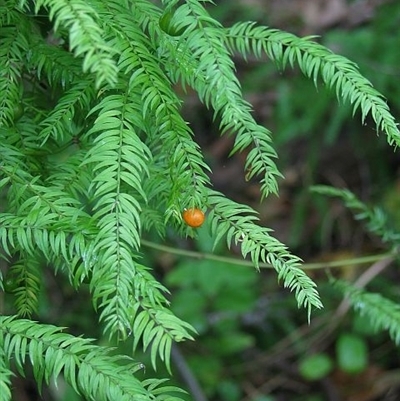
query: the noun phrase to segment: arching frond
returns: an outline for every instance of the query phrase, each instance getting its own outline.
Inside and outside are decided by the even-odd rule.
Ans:
[[[274,267],[278,274],[278,279],[282,281],[284,286],[290,289],[295,294],[299,307],[306,307],[308,314],[308,319],[310,319],[312,308],[322,308],[322,304],[316,289],[316,285],[305,273],[301,268],[301,259],[293,255],[288,251],[287,247],[271,236],[271,230],[267,228],[256,225],[258,218],[254,210],[248,206],[239,204],[227,199],[222,195],[216,192],[211,192],[208,199],[211,210],[209,217],[211,221],[211,228],[212,232],[215,237],[215,243],[225,236],[229,248],[233,244],[240,246],[243,257],[249,256],[255,267],[258,268],[259,262],[268,263]]]
[[[336,197],[340,198],[344,202],[345,206],[353,212],[356,219],[365,222],[367,229],[372,233],[380,237],[383,242],[387,242],[393,246],[400,244],[400,233],[390,223],[389,217],[381,207],[369,207],[355,196],[352,192],[347,189],[342,189],[320,185],[311,187],[313,192],[327,196]]]
[[[35,13],[38,13],[41,7],[48,7],[50,20],[54,20],[54,26],[55,32],[61,26],[67,29],[69,33],[69,45],[76,57],[81,56],[83,57],[82,67],[84,72],[89,71],[96,75],[96,85],[99,87],[105,82],[113,86],[117,81],[117,69],[113,57],[116,51],[106,43],[103,38],[104,34],[100,27],[96,10],[88,3],[81,0],[41,0],[35,2]],[[26,1],[21,1],[21,7],[25,7]]]
[[[362,122],[366,119],[367,115],[371,115],[376,124],[377,131],[382,131],[386,133],[389,144],[397,146],[400,144],[400,133],[394,118],[390,113],[388,106],[383,97],[361,73],[355,63],[342,56],[335,54],[325,47],[306,38],[300,38],[287,32],[256,25],[255,23],[239,23],[226,30],[226,43],[232,51],[237,51],[245,57],[250,52],[259,58],[263,53],[278,64],[281,68],[285,68],[288,64],[293,67],[296,63],[302,72],[316,83],[319,77],[330,88],[334,88],[339,101],[349,101],[353,107],[353,114],[360,109]]]
[[[220,117],[221,130],[237,136],[231,153],[242,151],[247,148],[251,149],[247,156],[245,168],[248,177],[261,176],[261,186],[262,198],[271,193],[277,193],[278,189],[276,179],[280,174],[274,161],[276,154],[271,142],[270,132],[264,127],[257,124],[252,115],[250,104],[243,99],[241,87],[235,72],[235,68],[230,54],[226,47],[221,26],[209,16],[203,7],[196,1],[188,2],[177,10],[189,17],[185,20],[192,18],[193,26],[185,28],[184,40],[174,42],[167,38],[164,42],[167,50],[164,54],[167,58],[168,62],[167,66],[172,77],[192,86],[206,105],[213,108],[216,116]]]
[[[88,399],[109,400],[135,400],[148,401],[156,399],[160,396],[167,396],[170,391],[180,392],[177,388],[168,386],[164,392],[158,381],[150,380],[146,383],[146,387],[133,374],[142,368],[142,364],[126,356],[112,355],[110,349],[94,345],[92,340],[76,337],[62,332],[62,329],[51,325],[40,324],[27,320],[2,316],[0,320],[0,349],[3,349],[7,360],[13,359],[22,373],[25,368],[25,362],[30,362],[39,387],[44,383],[48,384],[62,373],[66,380],[76,392]],[[151,387],[157,387],[157,394],[152,394]]]
[[[86,166],[90,166],[94,174],[93,185],[94,218],[99,230],[96,236],[94,250],[98,259],[96,272],[93,276],[92,283],[94,302],[100,302],[103,308],[102,318],[108,320],[106,328],[113,333],[120,331],[125,336],[130,331],[132,319],[128,314],[132,295],[133,281],[135,277],[135,261],[140,244],[141,221],[140,216],[141,207],[139,199],[146,199],[141,183],[147,172],[147,165],[152,156],[148,149],[138,136],[137,131],[142,124],[142,118],[135,103],[135,98],[127,92],[106,96],[92,112],[98,112],[98,116],[87,136],[93,137],[93,145],[82,163]],[[129,191],[122,190],[125,184]]]
[[[392,340],[398,345],[400,344],[400,306],[399,304],[388,299],[377,293],[372,293],[362,289],[355,287],[349,283],[342,280],[333,280],[332,283],[335,289],[339,290],[344,296],[345,294],[347,300],[356,311],[369,318],[376,330],[387,330]]]

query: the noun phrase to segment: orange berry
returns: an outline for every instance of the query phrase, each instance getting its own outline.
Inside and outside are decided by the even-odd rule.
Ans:
[[[183,219],[187,225],[194,228],[198,228],[199,227],[204,223],[205,217],[204,213],[199,209],[195,208],[190,208],[192,209],[187,209],[183,211],[182,215]]]

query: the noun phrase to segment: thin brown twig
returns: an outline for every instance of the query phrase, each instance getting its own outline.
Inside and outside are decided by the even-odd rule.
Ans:
[[[325,330],[321,332],[319,337],[315,339],[315,343],[314,343],[316,347],[321,347],[321,345],[337,328],[341,323],[344,317],[350,309],[350,305],[349,301],[345,297],[342,301],[337,308]],[[366,271],[364,271],[354,283],[353,285],[359,288],[365,287],[369,282],[379,274],[388,266],[393,262],[394,258],[389,256],[388,258],[378,261],[370,266]]]
[[[364,271],[354,283],[353,285],[358,288],[363,288],[387,267],[394,261],[393,257],[388,257],[388,258],[378,261],[370,266],[366,271]],[[350,302],[346,299],[344,299],[338,307],[335,314],[336,318],[340,318],[342,316],[346,314],[350,307]]]

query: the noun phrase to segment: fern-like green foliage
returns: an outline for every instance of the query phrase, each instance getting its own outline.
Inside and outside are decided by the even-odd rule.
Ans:
[[[284,286],[293,291],[300,306],[306,307],[309,318],[312,309],[322,307],[315,285],[301,268],[301,260],[272,236],[271,230],[258,226],[256,212],[246,205],[237,204],[211,189],[210,169],[188,123],[182,118],[176,85],[194,90],[219,121],[221,133],[235,136],[232,153],[246,151],[245,169],[248,178],[259,178],[262,199],[278,192],[277,178],[281,176],[275,164],[276,155],[269,130],[254,121],[250,104],[244,100],[232,59],[235,53],[260,55],[264,53],[282,67],[298,64],[301,70],[315,82],[320,75],[325,84],[335,89],[339,100],[349,100],[355,110],[360,108],[363,121],[369,113],[392,144],[399,144],[400,133],[382,97],[358,71],[354,64],[308,39],[301,39],[287,33],[247,23],[225,28],[209,15],[203,4],[211,1],[187,0],[166,0],[158,4],[148,0],[48,0],[28,1],[2,0],[0,4],[0,192],[0,254],[8,262],[7,277],[14,277],[14,308],[9,314],[28,317],[38,314],[38,298],[42,287],[41,272],[44,264],[67,276],[77,291],[83,282],[89,282],[93,304],[106,333],[124,340],[133,335],[133,347],[149,348],[154,366],[158,356],[168,367],[172,342],[193,339],[194,329],[169,311],[168,291],[152,274],[152,269],[142,263],[141,237],[153,228],[162,241],[168,228],[183,236],[194,235],[193,230],[184,224],[181,215],[184,208],[197,207],[209,211],[208,218],[215,243],[224,238],[228,245],[239,244],[244,257],[249,256],[256,269],[261,261],[272,264]],[[27,356],[31,361],[39,384],[62,372],[77,391],[92,399],[143,399],[165,397],[164,391],[153,386],[151,398],[146,386],[131,375],[136,365],[129,360],[124,368],[118,367],[120,360],[85,340],[62,333],[57,328],[15,318],[1,318],[1,369],[4,373],[0,386],[6,389],[3,399],[9,399],[9,370],[7,359],[12,357],[20,370]],[[100,389],[99,376],[107,385]]]
[[[377,132],[382,131],[386,133],[389,144],[397,146],[400,144],[400,133],[395,119],[390,113],[389,108],[384,98],[360,72],[356,64],[344,57],[333,53],[325,47],[317,43],[311,41],[312,37],[308,38],[300,38],[287,32],[258,26],[251,23],[239,23],[228,29],[226,40],[230,49],[237,51],[245,57],[249,52],[259,57],[264,53],[277,64],[279,68],[292,67],[297,64],[304,75],[313,80],[317,85],[318,77],[322,78],[323,83],[334,90],[339,101],[350,102],[353,108],[353,114],[360,109],[363,123],[369,114],[375,120]]]
[[[354,309],[363,315],[367,316],[376,330],[387,330],[392,340],[398,345],[400,344],[400,305],[388,299],[377,293],[372,293],[354,286],[342,280],[332,280],[333,287],[335,288],[343,294]]]
[[[212,226],[211,230],[215,237],[215,244],[223,237],[225,237],[229,248],[233,242],[236,245],[240,244],[243,257],[249,256],[252,261],[257,268],[259,261],[271,264],[278,273],[278,279],[283,281],[284,286],[288,288],[295,293],[299,307],[306,307],[308,312],[308,318],[310,319],[312,307],[322,308],[322,304],[319,298],[315,283],[309,278],[301,268],[301,261],[298,257],[293,255],[288,251],[287,247],[271,236],[271,230],[267,228],[258,226],[256,222],[258,218],[250,207],[238,204],[228,199],[216,192],[212,192],[209,197],[209,201],[211,208],[210,218]]]
[[[76,1],[45,0],[41,1],[35,1],[34,10],[29,10],[28,1],[21,1],[20,7],[29,11],[34,11],[37,15],[43,7],[49,9],[49,17],[53,22],[55,31],[62,27],[68,31],[68,35],[69,47],[76,57],[82,56],[82,69],[84,72],[89,71],[95,74],[98,88],[104,82],[114,85],[117,81],[117,76],[118,70],[113,56],[116,52],[111,45],[111,43],[107,43],[102,36],[104,32],[100,25],[100,16],[96,9],[89,3],[82,1]]]
[[[400,233],[392,225],[388,216],[382,208],[377,206],[370,207],[356,197],[352,192],[347,189],[341,189],[328,186],[319,185],[312,187],[312,191],[322,195],[340,198],[344,203],[345,206],[352,211],[356,219],[364,222],[368,231],[377,236],[384,242],[393,247],[398,246],[400,239]]]
[[[370,293],[363,289],[358,288],[345,281],[332,279],[331,282],[335,288],[344,295],[355,310],[368,317],[377,330],[383,329],[388,330],[390,336],[397,345],[400,343],[400,309],[399,305],[377,293]],[[353,212],[356,219],[364,222],[368,231],[377,236],[385,243],[396,249],[399,245],[400,235],[398,231],[391,225],[388,217],[381,207],[370,207],[356,197],[352,192],[347,189],[341,189],[320,185],[311,187],[313,192],[326,196],[337,197],[343,201],[345,206]]]
[[[170,386],[163,388],[161,380],[148,380],[144,384],[134,377],[134,373],[143,368],[142,364],[128,357],[113,354],[111,349],[94,345],[92,340],[80,338],[62,332],[63,328],[41,324],[28,320],[2,316],[0,320],[0,366],[4,373],[1,377],[0,386],[6,387],[0,396],[0,400],[9,400],[9,361],[13,361],[18,371],[23,374],[28,360],[32,366],[35,378],[40,388],[43,383],[47,384],[52,380],[56,380],[62,371],[64,378],[76,392],[82,395],[87,399],[106,400],[151,400],[164,399],[167,395],[172,396],[171,391],[178,393],[182,391]]]

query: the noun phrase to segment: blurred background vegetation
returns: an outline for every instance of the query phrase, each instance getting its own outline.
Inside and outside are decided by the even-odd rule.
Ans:
[[[311,185],[324,184],[349,188],[367,203],[381,205],[391,217],[393,225],[400,228],[400,200],[399,153],[388,146],[384,135],[377,136],[373,123],[361,125],[359,116],[352,118],[350,106],[337,104],[334,94],[325,88],[304,78],[298,70],[279,71],[269,60],[251,59],[246,63],[238,57],[235,61],[247,100],[253,103],[256,120],[271,130],[279,157],[278,164],[285,178],[280,182],[280,195],[258,203],[259,188],[256,180],[247,182],[243,168],[245,155],[228,156],[232,138],[218,135],[218,124],[193,93],[183,93],[185,118],[189,121],[213,171],[212,180],[215,187],[235,200],[249,204],[260,212],[261,224],[273,228],[277,237],[304,259],[312,277],[318,283],[325,309],[314,314],[309,326],[305,311],[298,310],[294,297],[276,283],[275,273],[267,269],[257,272],[249,266],[233,263],[229,259],[240,259],[235,249],[227,250],[223,243],[213,252],[206,224],[198,231],[198,238],[182,240],[170,232],[163,249],[146,237],[146,263],[155,268],[155,273],[171,290],[171,301],[174,312],[195,326],[199,334],[194,343],[181,344],[173,350],[173,380],[191,392],[187,399],[218,401],[398,401],[400,397],[400,351],[384,332],[376,332],[367,320],[351,312],[339,294],[329,286],[326,270],[333,261],[341,266],[330,269],[330,274],[353,281],[362,275],[369,290],[382,292],[387,298],[400,302],[400,276],[398,262],[378,257],[387,251],[379,239],[371,236],[340,202],[318,196],[309,191]],[[361,71],[388,100],[393,114],[400,122],[400,2],[379,0],[220,0],[209,11],[226,25],[246,19],[301,35],[319,35],[316,40],[357,63]],[[75,294],[62,275],[54,278],[50,269],[43,282],[51,290],[47,298],[41,300],[41,320],[67,326],[75,334],[87,333],[106,344],[89,299],[84,293]],[[27,380],[15,379],[15,401],[42,399]],[[43,399],[78,401],[77,396],[60,380],[58,389],[51,388],[44,390]],[[145,366],[139,376],[154,376],[147,355],[136,354]],[[358,264],[356,259],[368,255],[378,255],[375,262]],[[129,354],[131,344],[115,344]],[[203,256],[211,253],[224,257],[219,260]],[[160,364],[158,373],[162,378],[168,375]]]

